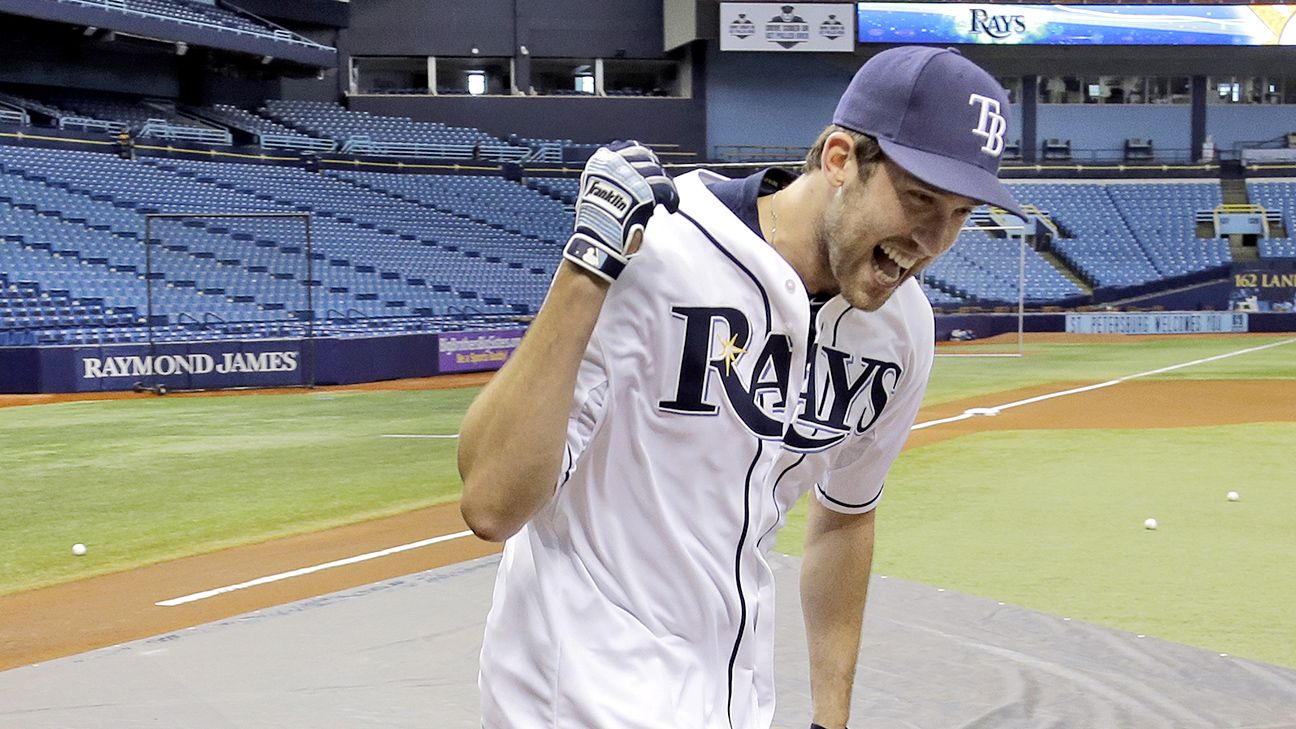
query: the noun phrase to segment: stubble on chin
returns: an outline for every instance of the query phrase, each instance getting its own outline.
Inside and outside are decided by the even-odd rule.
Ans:
[[[813,231],[814,237],[813,245],[817,279],[813,293],[827,295],[835,295],[842,292],[842,278],[839,274],[847,263],[842,260],[843,248],[832,244],[831,235],[832,226],[826,221],[827,211],[816,220]]]

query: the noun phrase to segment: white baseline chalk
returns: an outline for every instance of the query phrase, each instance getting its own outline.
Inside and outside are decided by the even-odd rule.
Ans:
[[[471,531],[464,531],[440,536],[377,551],[259,578],[245,582],[204,591],[155,603],[155,605],[163,607],[173,607],[248,588],[306,575],[338,567],[345,566],[472,535]]]

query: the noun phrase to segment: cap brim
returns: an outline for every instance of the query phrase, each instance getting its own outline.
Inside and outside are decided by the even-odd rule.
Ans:
[[[940,155],[904,146],[883,138],[877,139],[886,155],[906,171],[929,185],[973,199],[1003,209],[1025,221],[1029,219],[1013,195],[995,175],[978,166]]]

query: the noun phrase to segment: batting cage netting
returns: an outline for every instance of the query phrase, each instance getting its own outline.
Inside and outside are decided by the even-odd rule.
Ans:
[[[145,271],[148,356],[139,370],[135,388],[164,394],[169,390],[198,390],[255,387],[313,386],[315,321],[322,306],[321,293],[329,291],[319,276],[327,267],[321,266],[312,241],[312,216],[308,213],[269,212],[265,213],[154,213],[145,215]]]
[[[1058,275],[1033,247],[1034,242],[1024,226],[979,221],[962,227],[954,247],[923,271],[921,284],[937,312],[955,315],[943,317],[937,332],[938,354],[942,356],[1021,356],[1024,352],[1025,312],[1034,295],[1032,289]],[[960,325],[956,314],[973,311],[995,313],[993,330],[980,332]]]

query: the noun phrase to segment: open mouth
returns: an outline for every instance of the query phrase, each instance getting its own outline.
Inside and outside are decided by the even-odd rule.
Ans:
[[[884,241],[874,248],[874,262],[879,275],[879,280],[888,285],[893,285],[899,282],[914,266],[918,260],[916,256],[907,256],[889,242]]]

